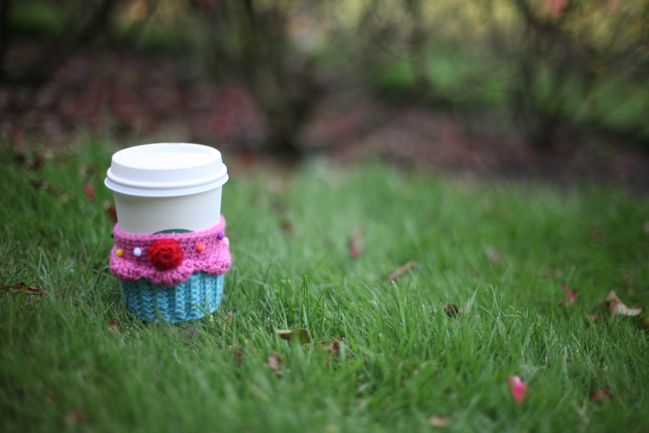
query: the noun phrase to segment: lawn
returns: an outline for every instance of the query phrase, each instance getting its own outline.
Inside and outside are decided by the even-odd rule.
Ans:
[[[482,182],[420,172],[400,171],[378,162],[350,169],[315,162],[291,173],[231,163],[231,181],[225,185],[223,207],[234,257],[233,269],[226,277],[226,298],[214,318],[179,326],[147,325],[129,315],[120,302],[118,285],[108,269],[112,222],[104,208],[112,196],[101,184],[112,150],[89,141],[82,152],[58,153],[41,166],[2,150],[0,281],[0,431],[215,432],[514,432],[647,431],[649,427],[649,339],[641,317],[611,316],[602,304],[613,288],[628,306],[649,306],[649,200],[612,187],[582,185],[564,189],[537,183]],[[517,373],[529,386],[529,397],[520,405],[512,398],[506,379]],[[387,275],[411,260],[416,266],[391,283]],[[577,293],[575,303],[561,305],[564,282]],[[295,337],[287,342],[275,332],[279,329],[293,329]],[[611,399],[591,399],[591,392],[607,389]],[[359,255],[350,257],[349,241],[352,232]],[[445,427],[429,425],[433,415],[436,421]]]

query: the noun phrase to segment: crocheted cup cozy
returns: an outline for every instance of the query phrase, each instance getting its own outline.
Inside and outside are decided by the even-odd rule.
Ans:
[[[143,321],[154,323],[159,321],[174,323],[195,320],[214,312],[220,304],[223,292],[224,276],[220,275],[213,276],[205,273],[197,273],[190,276],[185,282],[171,286],[156,285],[145,279],[121,282],[122,298],[128,309]]]
[[[221,217],[219,223],[212,227],[194,232],[182,233],[159,233],[151,235],[128,233],[116,225],[113,231],[115,242],[110,258],[110,268],[113,274],[121,280],[122,298],[128,309],[141,319],[151,323],[160,321],[176,323],[200,318],[215,311],[218,307],[222,298],[224,274],[231,267],[231,255],[229,249],[229,241],[225,234],[225,219]]]

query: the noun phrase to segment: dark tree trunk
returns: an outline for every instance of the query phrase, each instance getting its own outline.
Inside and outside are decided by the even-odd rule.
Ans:
[[[11,6],[11,0],[0,0],[0,82],[5,81],[7,77],[6,62],[6,57],[9,44],[9,31],[8,27],[9,23],[9,14]]]

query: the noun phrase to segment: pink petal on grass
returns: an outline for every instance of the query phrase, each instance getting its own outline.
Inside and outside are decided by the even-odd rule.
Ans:
[[[601,402],[608,402],[612,401],[612,398],[610,393],[608,389],[606,388],[602,388],[594,391],[590,393],[590,398],[592,401]]]
[[[86,184],[83,186],[83,190],[86,196],[89,201],[94,201],[95,199],[95,190],[93,185],[91,184]]]
[[[515,375],[510,375],[508,378],[508,382],[512,396],[519,405],[522,404],[528,395],[528,386],[519,376]]]

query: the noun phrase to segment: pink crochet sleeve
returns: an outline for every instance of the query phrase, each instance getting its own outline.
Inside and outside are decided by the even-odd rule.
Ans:
[[[204,272],[213,275],[219,275],[228,271],[231,265],[231,257],[228,238],[224,234],[226,224],[225,219],[221,217],[219,223],[209,228],[195,232],[181,233],[137,234],[125,232],[116,224],[113,231],[115,243],[110,255],[110,269],[116,277],[125,280],[137,280],[141,278],[146,278],[155,284],[166,285],[175,285],[187,280],[193,273]],[[156,247],[163,243],[170,252],[158,253]],[[157,257],[161,255],[167,262],[162,263]],[[150,254],[150,248],[154,253]],[[169,258],[171,252],[173,257]]]

